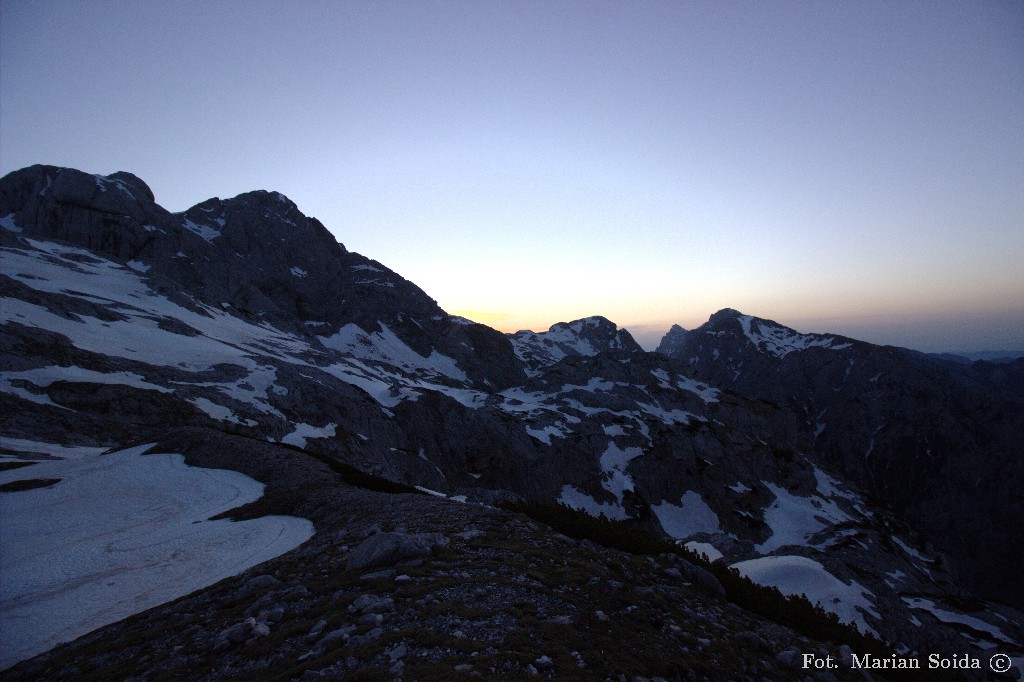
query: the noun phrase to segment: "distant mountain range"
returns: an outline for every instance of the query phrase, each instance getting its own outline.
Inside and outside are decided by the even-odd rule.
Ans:
[[[801,334],[781,324],[725,309],[693,331],[673,326],[654,353],[643,351],[626,331],[600,316],[556,324],[548,332],[506,334],[443,311],[424,291],[377,261],[349,251],[282,194],[260,191],[204,202],[180,214],[163,210],[143,181],[127,172],[101,177],[66,168],[33,166],[0,179],[0,447],[5,454],[0,486],[38,479],[21,462],[92,456],[206,431],[230,449],[248,441],[268,462],[299,449],[311,456],[469,503],[519,500],[566,505],[686,544],[764,584],[804,593],[847,623],[910,649],[959,651],[1022,646],[1024,591],[1018,577],[1024,528],[1024,360],[967,363],[833,335]],[[9,586],[29,618],[39,597],[30,581]],[[118,495],[98,478],[84,493],[103,505]],[[27,491],[0,494],[12,510],[34,504]],[[52,542],[22,535],[17,542]]]
[[[1024,351],[1014,351],[1007,350],[1003,351],[993,351],[946,353],[931,353],[930,356],[936,358],[964,364],[980,361],[1003,364],[1012,362],[1019,358],[1024,357]]]

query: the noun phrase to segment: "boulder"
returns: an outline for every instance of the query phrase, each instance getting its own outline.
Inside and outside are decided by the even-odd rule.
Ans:
[[[390,533],[379,533],[366,539],[353,549],[348,559],[348,569],[355,569],[390,566],[402,561],[430,555],[435,548],[448,546],[448,539],[439,534],[432,533],[412,534]]]
[[[681,558],[677,563],[677,567],[683,576],[705,591],[723,598],[727,595],[721,583],[710,573],[706,570],[691,563]]]

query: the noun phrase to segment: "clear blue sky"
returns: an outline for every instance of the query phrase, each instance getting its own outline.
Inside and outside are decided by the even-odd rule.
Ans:
[[[777,320],[804,331],[829,331],[931,351],[1024,346],[1024,2],[367,2],[0,2],[0,173],[41,162],[104,174],[125,169],[148,181],[162,205],[177,212],[207,198],[263,188],[281,191],[326,225],[346,247],[381,261],[421,286],[445,308],[503,329],[544,328],[555,322],[599,313],[630,329],[649,348],[672,323],[694,328],[722,306]]]

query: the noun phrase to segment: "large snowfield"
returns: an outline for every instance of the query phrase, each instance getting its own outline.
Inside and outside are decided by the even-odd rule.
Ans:
[[[212,516],[258,499],[263,494],[263,484],[234,471],[188,467],[180,454],[144,454],[150,446],[139,446],[107,455],[88,455],[75,459],[46,461],[0,474],[0,484],[19,480],[60,479],[51,487],[0,493],[0,670],[101,627],[212,584],[293,549],[313,536],[313,525],[306,519],[273,515],[249,521],[207,520]]]

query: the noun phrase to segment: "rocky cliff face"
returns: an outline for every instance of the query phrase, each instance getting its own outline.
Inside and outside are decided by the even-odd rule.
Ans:
[[[1024,532],[1024,499],[1018,494],[1024,484],[1024,404],[1013,390],[1013,366],[1000,371],[980,364],[975,368],[939,361],[905,349],[878,346],[833,335],[802,334],[774,322],[726,310],[714,314],[706,324],[690,332],[671,354],[709,382],[751,397],[770,401],[800,418],[801,430],[818,462],[844,474],[874,499],[889,505],[955,559],[959,571],[980,594],[1021,605],[1024,597],[1019,581],[1005,579],[1022,560],[1018,539]]]
[[[215,432],[274,459],[286,448],[463,500],[489,502],[512,499],[557,502],[675,539],[770,584],[779,574],[792,577],[845,622],[915,648],[973,646],[970,631],[943,618],[950,600],[966,596],[948,557],[921,530],[963,532],[982,517],[1004,525],[998,504],[1013,512],[1013,467],[974,473],[985,484],[1000,473],[1007,478],[993,502],[968,508],[971,521],[945,526],[904,525],[871,495],[904,500],[903,515],[936,494],[974,505],[968,494],[954,495],[968,470],[942,454],[952,482],[945,487],[917,477],[926,493],[900,495],[881,453],[900,444],[872,419],[891,419],[907,404],[932,405],[926,386],[938,380],[940,369],[922,379],[909,370],[876,376],[860,368],[899,362],[907,353],[832,336],[798,334],[777,324],[725,310],[691,333],[675,328],[659,354],[644,353],[625,330],[598,316],[555,325],[547,332],[507,334],[446,314],[424,292],[378,262],[347,250],[279,193],[257,192],[207,201],[178,215],[160,208],[143,181],[123,172],[103,177],[39,165],[0,179],[0,445],[9,458],[30,461],[159,442],[172,430]],[[893,397],[859,405],[869,387],[890,387]],[[996,628],[1000,642],[1014,640],[1014,616]],[[878,440],[863,474],[864,432]],[[934,431],[928,446],[972,435]],[[1013,411],[1003,413],[1006,439],[1017,425]]]
[[[662,339],[657,348],[656,352],[671,356],[675,356],[679,351],[687,336],[688,331],[677,325],[673,325]]]
[[[448,316],[419,288],[377,262],[346,250],[316,219],[304,216],[291,201],[279,193],[260,191],[247,193],[228,200],[210,199],[180,214],[171,214],[155,203],[151,190],[140,180],[127,172],[98,177],[70,169],[36,166],[8,175],[0,193],[0,209],[25,238],[54,240],[84,248],[143,273],[154,285],[219,308],[232,307],[235,312],[265,321],[284,331],[330,337],[351,323],[373,335],[385,326],[417,353],[428,358],[434,350],[462,364],[470,381],[492,387],[504,387],[523,377],[510,345],[500,334],[481,325],[463,325]]]

